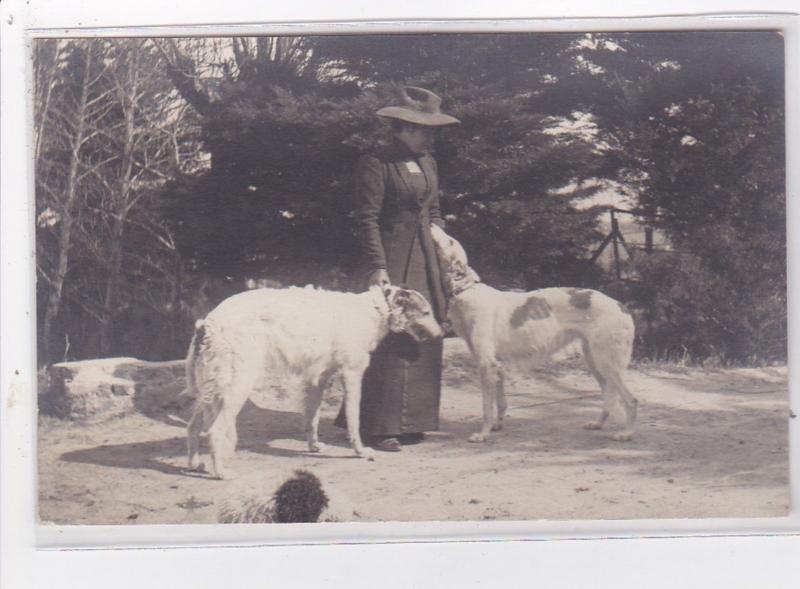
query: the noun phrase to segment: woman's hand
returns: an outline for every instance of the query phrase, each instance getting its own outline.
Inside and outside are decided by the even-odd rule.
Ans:
[[[380,286],[382,287],[391,285],[390,284],[389,276],[387,270],[383,269],[377,269],[370,274],[368,278],[368,282],[369,286]]]

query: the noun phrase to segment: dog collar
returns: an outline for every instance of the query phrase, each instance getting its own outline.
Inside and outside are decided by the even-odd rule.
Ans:
[[[450,293],[449,298],[451,299],[461,294],[475,285],[481,282],[480,279],[476,279],[471,282],[454,290]]]
[[[381,298],[385,304],[385,307],[373,297],[373,306],[380,315],[383,316],[388,313],[390,314],[392,310],[391,303],[390,304],[388,293],[381,288]]]

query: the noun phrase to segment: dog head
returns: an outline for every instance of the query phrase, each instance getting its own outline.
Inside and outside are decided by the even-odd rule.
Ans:
[[[321,514],[328,505],[328,498],[323,489],[320,480],[312,473],[305,470],[296,470],[293,477],[284,482],[277,490],[274,495],[275,507],[275,523],[312,522],[317,522]]]
[[[388,320],[389,329],[394,333],[406,332],[418,342],[422,342],[442,337],[442,330],[434,316],[431,306],[421,294],[413,290],[401,288],[394,286],[386,286],[383,293],[390,308]]]
[[[447,292],[451,294],[460,290],[469,285],[480,281],[478,274],[469,266],[466,252],[459,242],[447,234],[437,225],[431,224],[431,232]]]

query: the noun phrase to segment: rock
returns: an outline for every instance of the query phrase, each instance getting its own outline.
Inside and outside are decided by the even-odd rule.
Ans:
[[[124,357],[67,362],[52,365],[48,372],[45,386],[39,389],[39,407],[41,412],[67,419],[91,421],[102,421],[138,411],[154,417],[171,409],[178,411],[190,400],[181,400],[178,396],[184,387],[184,364],[182,360],[167,362],[150,362]]]

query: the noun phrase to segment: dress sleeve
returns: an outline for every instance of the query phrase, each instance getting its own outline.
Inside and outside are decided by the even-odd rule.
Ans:
[[[383,204],[385,190],[382,163],[376,157],[367,155],[362,157],[358,162],[356,168],[355,189],[357,206],[356,211],[357,231],[360,246],[370,270],[386,269],[386,259],[380,233],[379,220]]]
[[[429,212],[431,222],[437,225],[443,229],[445,228],[445,224],[443,219],[441,215],[440,206],[440,198],[441,190],[440,193],[435,196],[431,202]]]
[[[433,198],[429,207],[429,214],[431,222],[437,225],[443,229],[446,227],[440,211],[440,196],[442,192],[440,189],[437,194]],[[438,167],[434,158],[433,161],[433,167],[437,176],[438,181]]]

